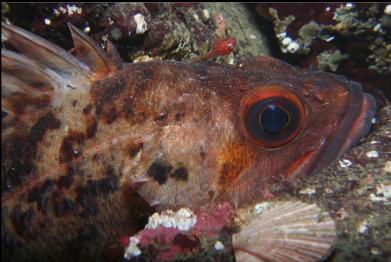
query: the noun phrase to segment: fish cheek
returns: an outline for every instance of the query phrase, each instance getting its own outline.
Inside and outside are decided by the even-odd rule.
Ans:
[[[255,152],[253,151],[253,147],[249,146],[246,141],[240,140],[232,141],[225,145],[220,152],[219,157],[219,169],[217,177],[215,182],[217,186],[220,196],[231,191],[235,191],[235,187],[240,179],[252,166],[255,160]]]

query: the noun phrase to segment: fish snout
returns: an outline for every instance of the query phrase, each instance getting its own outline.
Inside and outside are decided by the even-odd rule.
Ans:
[[[363,138],[369,134],[371,127],[374,122],[375,117],[376,113],[376,102],[373,96],[367,93],[363,93],[363,97],[361,101],[361,107],[357,116],[353,122],[349,133],[340,152],[344,152],[354,146],[358,144]]]

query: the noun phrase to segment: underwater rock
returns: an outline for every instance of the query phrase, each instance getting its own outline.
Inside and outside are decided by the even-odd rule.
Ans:
[[[77,3],[73,4],[59,3],[61,4],[12,4],[2,5],[2,17],[13,24],[33,32],[66,49],[70,49],[72,45],[66,24],[71,23],[88,34],[104,48],[109,40],[114,43],[124,61],[176,60],[180,61],[205,55],[211,51],[216,41],[234,35],[238,42],[238,60],[259,54],[267,54],[268,50],[265,44],[265,38],[254,25],[250,28],[249,16],[235,16],[240,12],[249,12],[242,4],[229,4],[225,5],[196,3],[189,4],[173,3],[136,3],[92,4]],[[233,62],[233,54],[227,57],[217,58],[218,62],[226,63]]]
[[[133,61],[137,62],[155,60],[185,60],[205,55],[213,50],[214,44],[221,39],[234,36],[238,42],[238,48],[233,55],[212,58],[222,63],[233,63],[234,59],[242,59],[256,55],[269,53],[264,34],[254,24],[254,18],[250,16],[247,8],[242,4],[229,3],[225,4],[213,3],[118,3],[92,4],[80,3],[68,4],[64,3],[56,4],[11,4],[2,4],[2,16],[4,20],[33,32],[66,49],[72,48],[72,42],[67,27],[67,23],[71,23],[88,34],[103,47],[106,47],[107,41],[113,42],[123,59],[127,62]]]
[[[373,131],[362,143],[346,153],[342,158],[315,176],[294,186],[291,192],[281,197],[282,199],[294,197],[306,201],[314,202],[329,212],[336,221],[337,229],[337,239],[334,251],[327,261],[386,261],[390,258],[391,242],[391,228],[390,224],[391,212],[391,200],[390,196],[391,176],[391,106],[387,106],[380,110],[377,122],[374,126]],[[312,194],[301,194],[305,189],[312,189]]]
[[[335,72],[346,76],[362,84],[365,90],[375,94],[380,105],[385,105],[391,97],[390,89],[384,86],[384,81],[391,79],[391,16],[387,11],[387,5],[380,3],[323,3],[311,4],[311,8],[306,4],[258,4],[256,8],[259,14],[265,19],[272,22],[281,51],[279,57],[285,60],[298,65],[303,68],[314,68],[322,70]]]

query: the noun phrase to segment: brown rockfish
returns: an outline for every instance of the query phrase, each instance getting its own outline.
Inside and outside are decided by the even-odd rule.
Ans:
[[[70,24],[74,48],[68,52],[33,34],[17,27],[2,23],[2,39],[6,48],[2,48],[2,136],[1,140],[2,228],[2,261],[85,260],[100,260],[103,245],[113,239],[141,228],[135,221],[153,205],[159,210],[184,206],[195,208],[212,201],[232,201],[237,207],[264,199],[272,194],[277,195],[282,186],[298,179],[306,179],[329,164],[368,133],[375,110],[375,102],[372,96],[363,92],[359,84],[333,74],[302,70],[270,57],[257,57],[229,65],[206,62],[179,62],[165,61],[123,64],[113,45],[109,42],[106,53],[90,38]]]

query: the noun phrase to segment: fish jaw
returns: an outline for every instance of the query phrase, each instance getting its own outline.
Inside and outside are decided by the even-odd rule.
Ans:
[[[314,167],[312,172],[317,172],[329,165],[332,161],[341,156],[348,150],[359,143],[369,132],[376,114],[376,103],[374,97],[368,93],[364,93],[360,85],[354,82],[346,80],[345,78],[338,78],[342,82],[344,87],[348,92],[348,100],[345,106],[343,116],[336,122],[333,130],[324,142],[323,148],[319,151],[322,153],[318,155],[316,161],[317,165]]]

